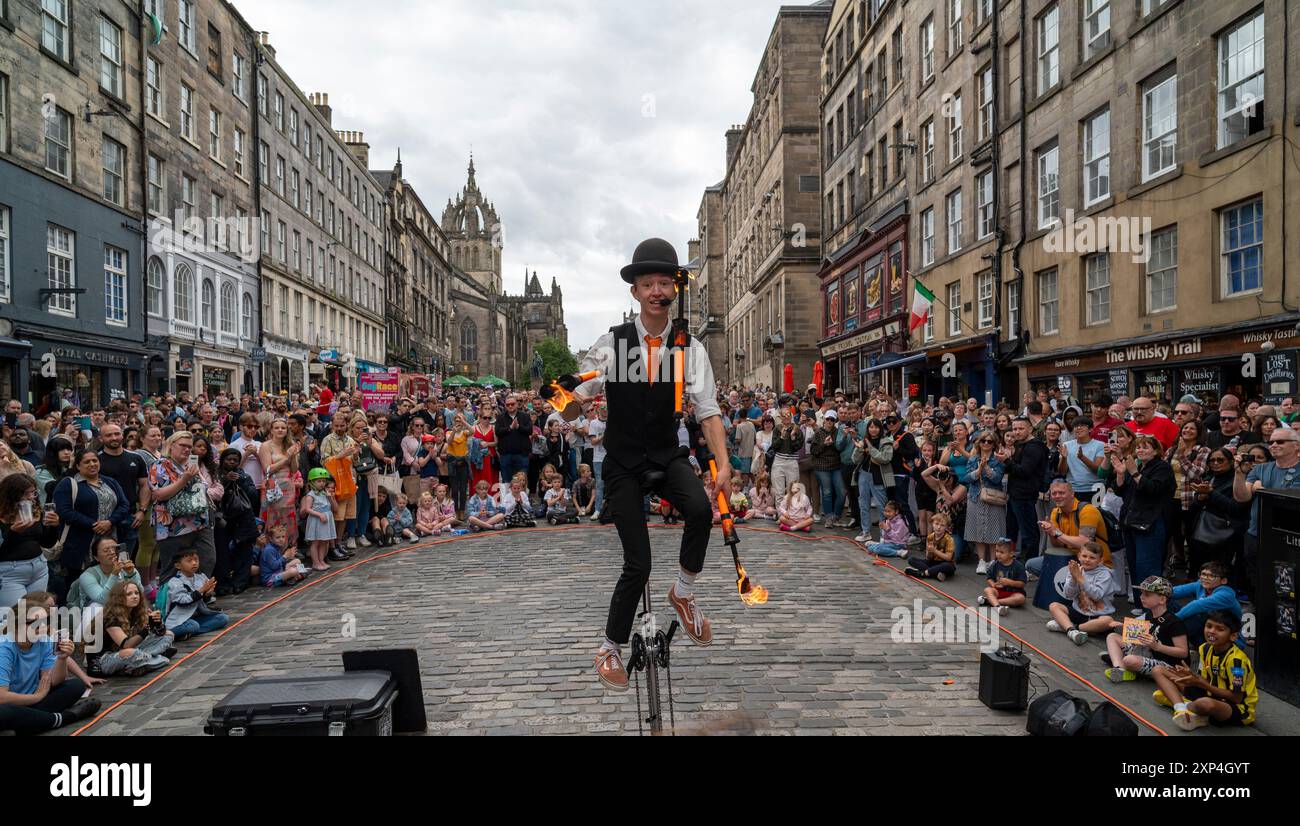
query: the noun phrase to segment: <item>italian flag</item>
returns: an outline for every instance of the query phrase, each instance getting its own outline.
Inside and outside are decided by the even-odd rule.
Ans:
[[[920,281],[914,278],[914,295],[910,318],[909,333],[927,322],[935,297]]]

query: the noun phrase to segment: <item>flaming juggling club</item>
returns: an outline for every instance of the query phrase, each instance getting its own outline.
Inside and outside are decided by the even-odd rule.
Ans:
[[[724,542],[730,548],[737,573],[737,586],[740,597],[747,607],[767,603],[769,593],[767,589],[749,578],[739,558],[737,548],[739,541],[729,506],[729,499],[726,492],[719,490],[717,496]],[[709,468],[715,482],[717,478],[716,460],[709,459]]]
[[[575,376],[563,376],[541,389],[540,395],[552,405],[565,421],[573,421],[581,414],[581,406],[573,397],[572,393],[581,384],[596,378],[600,375],[598,371],[591,371]]]

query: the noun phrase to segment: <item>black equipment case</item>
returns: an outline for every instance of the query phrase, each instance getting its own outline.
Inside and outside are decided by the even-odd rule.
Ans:
[[[204,729],[205,733],[218,736],[391,736],[393,732],[393,706],[397,693],[397,682],[390,673],[379,671],[357,671],[331,675],[254,678],[234,690],[213,708]]]
[[[979,700],[990,709],[1016,711],[1025,709],[1028,705],[1028,689],[1030,666],[1030,659],[1020,651],[1009,647],[1004,647],[995,652],[982,654],[980,662],[979,685]]]

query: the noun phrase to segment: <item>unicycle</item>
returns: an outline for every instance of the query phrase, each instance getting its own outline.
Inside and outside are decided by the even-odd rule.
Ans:
[[[653,737],[663,734],[661,688],[659,678],[660,668],[664,672],[667,684],[667,704],[672,732],[675,736],[675,717],[673,705],[671,667],[671,642],[679,626],[677,619],[673,619],[666,633],[658,628],[657,619],[651,608],[649,583],[647,582],[643,595],[643,609],[640,615],[640,630],[633,633],[631,640],[631,655],[626,668],[636,684],[638,733],[644,735],[647,724]],[[645,672],[647,701],[646,712],[642,713],[640,681],[638,674]]]

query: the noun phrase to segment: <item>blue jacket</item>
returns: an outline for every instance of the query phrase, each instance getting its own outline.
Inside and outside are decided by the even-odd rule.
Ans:
[[[852,468],[854,464],[853,458],[855,446],[852,440],[844,433],[839,434],[844,440],[842,446],[838,438],[836,444],[840,449],[840,458],[843,466]],[[854,424],[853,428],[857,435],[858,440],[865,439],[867,420],[861,420]]]
[[[98,498],[91,485],[79,481],[77,501],[73,504],[71,489],[72,477],[64,477],[55,487],[53,499],[61,524],[69,527],[61,559],[63,566],[72,574],[79,576],[89,556],[89,551],[95,536],[92,529],[98,518]],[[131,516],[127,498],[118,482],[110,476],[100,476],[101,484],[107,485],[117,496],[117,505],[108,518],[117,527],[130,526]]]
[[[1199,582],[1192,582],[1173,587],[1173,596],[1175,600],[1190,600],[1177,611],[1177,616],[1185,621],[1194,616],[1207,614],[1215,610],[1226,610],[1240,619],[1242,615],[1241,605],[1234,589],[1227,585],[1221,586],[1208,594]]]
[[[978,461],[973,459],[967,463],[967,472],[964,480],[972,493],[986,485],[995,489],[1001,489],[1004,476],[1004,467],[1001,461],[992,457],[986,464],[984,473],[980,475]]]
[[[483,441],[476,437],[470,437],[468,445],[468,461],[474,470],[482,470],[484,458],[488,455],[488,451],[483,447]]]

